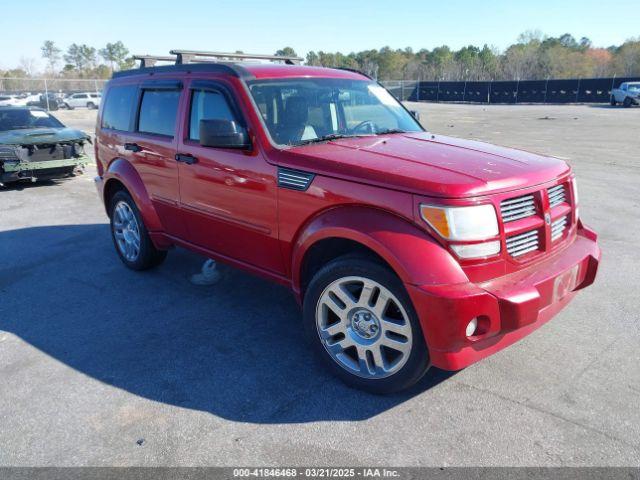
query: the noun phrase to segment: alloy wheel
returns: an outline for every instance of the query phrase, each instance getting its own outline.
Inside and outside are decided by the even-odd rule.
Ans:
[[[140,253],[141,238],[139,225],[135,215],[128,203],[124,201],[120,201],[115,205],[112,226],[113,232],[119,251],[127,261],[134,262],[138,257]]]
[[[411,352],[413,340],[411,324],[407,313],[398,298],[388,289],[376,281],[361,276],[349,276],[334,281],[325,288],[318,301],[316,308],[316,325],[319,337],[324,347],[334,361],[349,372],[360,377],[370,379],[385,378],[399,371],[406,363]]]

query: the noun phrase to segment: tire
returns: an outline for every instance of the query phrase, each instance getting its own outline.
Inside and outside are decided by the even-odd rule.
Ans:
[[[630,97],[626,97],[624,100],[623,104],[624,108],[629,108],[632,106],[633,102],[633,101]]]
[[[395,274],[387,268],[363,256],[346,255],[330,262],[315,274],[306,291],[303,303],[303,318],[305,334],[318,357],[327,368],[349,386],[377,394],[386,394],[406,389],[420,380],[430,367],[429,357],[418,317],[403,284]],[[370,294],[371,303],[365,302],[366,292]],[[336,303],[335,298],[344,299]],[[333,293],[340,291],[340,297]]]
[[[88,102],[87,104],[87,108],[90,110],[94,109],[96,108],[94,103],[92,102]]]
[[[616,106],[617,104],[616,100],[614,95],[612,95],[610,101],[610,105],[612,106]]]
[[[146,270],[160,265],[166,257],[166,251],[156,249],[149,236],[137,206],[128,192],[121,190],[113,195],[109,205],[109,213],[112,239],[117,253],[121,260],[128,268],[138,271]]]

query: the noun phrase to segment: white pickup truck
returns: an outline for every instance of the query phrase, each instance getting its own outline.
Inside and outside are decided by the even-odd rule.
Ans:
[[[611,105],[621,104],[625,107],[628,108],[634,105],[640,105],[640,82],[625,82],[620,85],[619,88],[613,89],[611,95]]]

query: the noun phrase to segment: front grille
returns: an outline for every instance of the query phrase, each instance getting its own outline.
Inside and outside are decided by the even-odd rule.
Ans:
[[[505,223],[517,220],[535,215],[536,211],[534,196],[532,195],[527,195],[518,197],[502,201],[500,205],[501,213],[503,222]]]
[[[547,191],[549,199],[549,203],[551,208],[566,202],[565,189],[564,185],[561,184],[550,188]]]
[[[551,240],[554,241],[560,238],[563,234],[567,226],[568,219],[567,215],[561,218],[554,221],[551,225]]]
[[[538,230],[533,230],[527,232],[509,237],[506,240],[507,252],[513,257],[517,257],[533,251],[538,250],[539,244],[539,237]]]
[[[0,161],[15,161],[19,159],[16,152],[15,148],[11,147],[0,147]]]

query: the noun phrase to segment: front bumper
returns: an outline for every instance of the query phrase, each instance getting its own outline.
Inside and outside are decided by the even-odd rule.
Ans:
[[[8,183],[8,182],[41,177],[51,178],[56,176],[62,172],[85,167],[89,162],[89,157],[85,155],[66,159],[37,161],[33,162],[25,161],[11,162],[13,161],[5,161],[0,170],[0,181]]]
[[[459,370],[514,343],[544,324],[569,303],[577,291],[594,283],[601,254],[595,233],[580,223],[575,240],[563,250],[552,255],[547,259],[533,266],[512,274],[479,284],[468,283],[449,285],[408,286],[408,290],[419,316],[433,365],[446,370]],[[466,327],[473,318],[478,318],[479,334],[468,338],[465,333]]]

